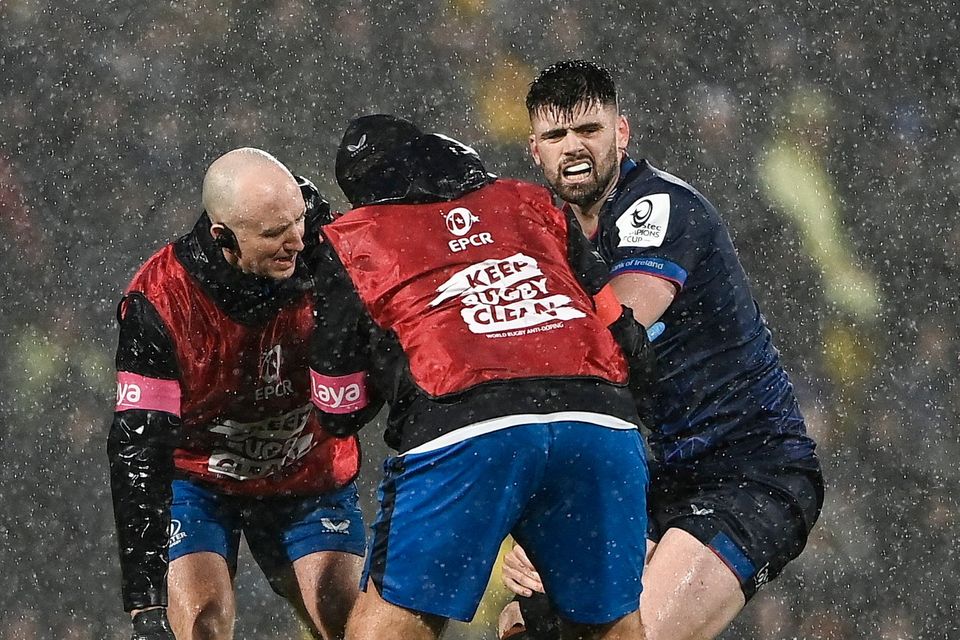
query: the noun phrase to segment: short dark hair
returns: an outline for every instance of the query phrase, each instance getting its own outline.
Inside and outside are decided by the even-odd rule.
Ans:
[[[541,71],[531,84],[526,97],[526,106],[530,116],[541,110],[554,110],[563,115],[572,116],[575,109],[582,104],[617,105],[617,96],[615,83],[610,72],[601,65],[584,60],[575,59],[559,61]]]

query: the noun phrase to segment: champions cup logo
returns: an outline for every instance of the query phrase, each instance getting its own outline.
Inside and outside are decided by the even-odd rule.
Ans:
[[[549,293],[546,278],[535,259],[520,253],[504,259],[490,259],[470,266],[457,272],[437,289],[438,296],[429,303],[429,308],[458,297],[463,305],[460,314],[471,332],[496,337],[519,335],[548,329],[539,325],[553,324],[550,328],[561,326],[563,320],[587,317],[585,313],[571,305],[572,301],[568,296]]]
[[[653,204],[648,200],[640,200],[631,207],[632,223],[635,228],[640,228],[649,221],[653,210]]]
[[[278,382],[281,378],[281,368],[282,358],[280,345],[275,345],[262,354],[260,362],[260,378],[264,383],[271,384]]]
[[[463,207],[459,207],[452,210],[445,215],[445,220],[446,226],[449,232],[458,237],[465,236],[470,230],[475,222],[479,222],[479,217],[473,214],[469,209]]]
[[[631,204],[617,219],[616,225],[619,236],[619,247],[660,247],[665,239],[670,217],[670,196],[666,193],[658,193],[641,197]]]

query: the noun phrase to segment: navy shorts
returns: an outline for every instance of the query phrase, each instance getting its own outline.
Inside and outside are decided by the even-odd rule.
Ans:
[[[823,479],[816,456],[797,461],[777,461],[776,452],[761,448],[747,455],[724,455],[708,462],[680,466],[652,465],[649,496],[649,537],[656,543],[669,528],[678,528],[688,532],[713,551],[739,579],[744,596],[748,601],[763,584],[775,578],[804,548],[810,531],[819,517],[824,497]]]
[[[522,545],[538,568],[560,614],[576,623],[601,624],[615,620],[638,609],[645,547],[647,470],[642,440],[636,429],[614,429],[583,422],[560,421],[516,426],[480,435],[438,449],[388,458],[384,464],[384,477],[378,492],[380,503],[361,589],[372,579],[384,600],[411,610],[464,621],[472,619],[487,584],[502,541],[510,533]]]
[[[231,570],[235,572],[241,532],[246,539],[249,549],[275,590],[282,595],[283,580],[281,573],[297,559],[316,552],[339,551],[361,556],[365,553],[364,525],[359,507],[356,486],[352,483],[337,491],[312,496],[246,497],[226,495],[215,491],[205,485],[187,480],[174,480],[169,545],[169,561],[197,552],[214,552],[225,558]]]

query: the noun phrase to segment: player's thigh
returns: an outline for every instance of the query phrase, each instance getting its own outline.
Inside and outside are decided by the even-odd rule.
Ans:
[[[169,546],[168,594],[171,623],[179,638],[227,638],[232,635],[235,607],[232,579],[235,572],[240,534],[240,510],[237,500],[220,494],[204,485],[187,480],[175,480],[172,485],[173,492]]]
[[[384,600],[407,609],[465,621],[472,618],[487,583],[502,542],[538,484],[545,464],[546,432],[544,425],[522,425],[478,436],[435,450],[407,454],[386,460],[383,479],[378,492],[380,503],[361,589],[372,581]]]
[[[366,548],[363,518],[359,507],[356,486],[352,483],[336,491],[314,495],[264,498],[255,502],[244,513],[243,531],[252,555],[277,593],[295,602],[303,602],[311,612],[320,600],[327,596],[335,597],[334,590],[346,588],[349,578],[355,578],[345,595],[352,601],[356,594],[359,575],[356,569],[360,564]],[[337,579],[329,584],[322,583],[321,578]]]
[[[184,597],[195,591],[205,594],[215,591],[226,591],[232,596],[232,577],[237,567],[237,554],[240,544],[240,510],[233,498],[221,494],[204,485],[187,480],[173,480],[173,499],[170,506],[170,536],[167,553],[170,564],[171,595],[175,585]],[[171,584],[177,579],[177,585]],[[208,595],[200,597],[209,599]]]
[[[745,598],[738,578],[712,549],[684,530],[671,527],[656,545],[645,568],[643,579],[644,588],[640,601],[640,609],[648,640],[703,640],[715,638],[728,625],[744,606]]]
[[[294,561],[292,569],[296,579],[303,608],[315,626],[323,632],[325,637],[341,637],[349,614],[356,602],[359,590],[358,586],[364,559],[358,555],[337,551],[324,551],[309,554]]]
[[[822,503],[822,488],[818,473],[788,465],[775,465],[747,460],[728,470],[718,467],[692,474],[684,470],[657,475],[650,491],[651,537],[659,542],[653,558],[660,554],[667,532],[678,528],[697,540],[719,559],[737,581],[745,599],[749,600],[761,585],[777,576],[788,562],[797,556],[806,544],[807,536]]]
[[[440,637],[446,625],[446,618],[414,611],[398,606],[383,599],[374,585],[370,584],[360,596],[358,602],[351,615],[347,626],[346,640],[380,640],[384,638],[390,638],[398,640],[434,640]]]
[[[641,579],[646,551],[646,503],[647,473],[644,449],[640,434],[635,430],[617,430],[586,423],[562,422],[551,425],[554,433],[545,477],[534,498],[525,510],[514,534],[538,570],[546,590],[560,614],[570,621],[591,624],[608,623],[637,610],[641,588]]]

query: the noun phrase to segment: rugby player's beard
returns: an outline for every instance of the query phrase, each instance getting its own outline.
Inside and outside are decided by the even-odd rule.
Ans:
[[[614,148],[611,153],[602,159],[602,163],[594,163],[592,170],[595,174],[593,179],[582,183],[574,184],[564,184],[562,170],[558,170],[556,177],[551,186],[556,194],[565,202],[587,210],[600,200],[611,183],[616,177],[618,169],[617,152]]]

